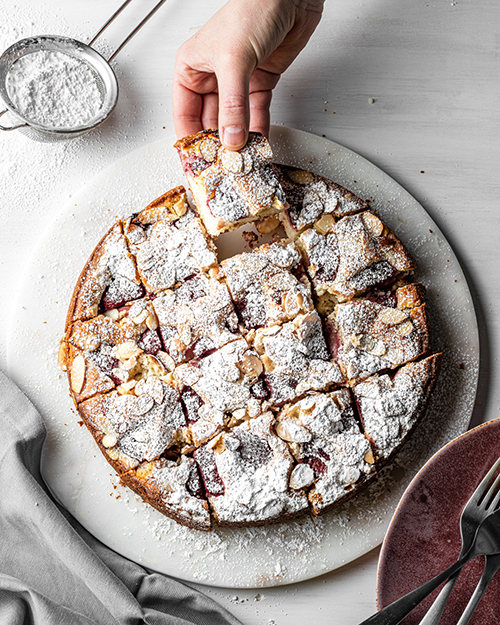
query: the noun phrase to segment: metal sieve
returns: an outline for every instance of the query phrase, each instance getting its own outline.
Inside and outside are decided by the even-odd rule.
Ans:
[[[51,142],[70,139],[85,134],[105,121],[110,115],[114,109],[118,98],[118,82],[110,63],[130,40],[167,0],[160,0],[154,7],[107,59],[91,47],[104,31],[132,0],[126,0],[107,21],[87,44],[71,38],[54,35],[43,35],[23,39],[10,46],[0,57],[0,96],[7,108],[0,112],[0,117],[9,112],[13,114],[16,119],[15,125],[9,126],[0,125],[0,130],[5,131],[18,130],[27,136],[38,141]],[[85,63],[91,70],[95,77],[97,86],[102,96],[102,104],[95,117],[84,125],[67,128],[55,128],[40,124],[28,118],[19,111],[9,96],[6,84],[7,77],[14,63],[25,56],[42,50],[64,53]]]

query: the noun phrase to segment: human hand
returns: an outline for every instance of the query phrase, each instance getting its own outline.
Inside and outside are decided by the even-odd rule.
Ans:
[[[249,130],[256,131],[268,136],[270,124],[270,108],[272,92],[280,77],[304,47],[320,21],[324,0],[229,0],[199,31],[179,48],[174,69],[173,100],[174,125],[178,138],[209,128],[219,128],[222,143],[226,148],[236,150],[246,145]]]

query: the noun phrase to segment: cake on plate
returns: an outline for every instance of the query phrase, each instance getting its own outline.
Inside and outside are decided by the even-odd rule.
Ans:
[[[129,488],[164,515],[189,528],[206,531],[217,525],[237,527],[262,526],[307,514],[317,516],[335,508],[367,486],[410,437],[424,414],[439,371],[440,354],[432,351],[424,287],[412,278],[416,265],[401,242],[360,197],[324,176],[274,162],[268,140],[254,132],[240,153],[223,149],[217,131],[204,131],[175,143],[193,197],[181,186],[173,188],[130,217],[117,220],[98,243],[78,278],[69,307],[59,363],[67,373],[71,395],[82,419],[107,461]],[[261,232],[273,230],[281,221],[285,232],[275,231],[274,240],[222,260],[217,256],[216,237],[250,222]]]

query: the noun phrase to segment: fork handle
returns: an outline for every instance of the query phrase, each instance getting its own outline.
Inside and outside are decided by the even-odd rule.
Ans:
[[[486,591],[495,574],[500,567],[500,562],[496,559],[487,557],[482,576],[471,598],[457,624],[458,625],[467,625],[482,597]]]
[[[458,571],[450,577],[429,609],[422,620],[420,621],[420,625],[438,625],[452,591],[459,576],[461,571]]]
[[[444,571],[422,585],[390,604],[361,623],[360,625],[396,625],[419,604],[422,600],[442,583],[459,570],[473,557],[478,554],[471,550]]]

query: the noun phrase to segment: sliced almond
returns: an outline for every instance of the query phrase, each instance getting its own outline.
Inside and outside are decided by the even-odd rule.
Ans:
[[[178,328],[178,337],[181,342],[187,347],[192,343],[193,339],[191,329],[189,325],[185,324],[180,324]]]
[[[399,324],[406,320],[408,317],[407,313],[402,310],[397,309],[393,308],[384,308],[378,315],[378,320],[387,325],[391,326]]]
[[[151,330],[155,330],[158,328],[159,324],[158,318],[155,312],[151,307],[148,311],[148,314],[146,319],[146,323],[147,327]]]
[[[67,371],[67,355],[68,347],[66,342],[62,341],[60,345],[59,351],[58,354],[58,362],[59,366],[62,371]]]
[[[246,354],[243,358],[240,364],[241,370],[247,375],[250,380],[254,379],[260,376],[263,370],[263,365],[259,357],[253,354]]]
[[[286,441],[291,442],[301,443],[310,441],[312,439],[312,435],[310,431],[291,420],[285,420],[279,422],[276,427],[276,432],[280,438]]]
[[[263,354],[260,358],[265,370],[267,373],[271,373],[275,368],[276,367],[275,363],[271,360],[267,354]]]
[[[269,143],[266,139],[262,137],[255,145],[256,150],[259,152],[262,158],[269,162],[273,159],[273,153],[271,147]]]
[[[111,320],[111,321],[115,322],[119,320],[120,314],[118,309],[114,308],[115,309],[111,309],[104,312],[104,316]]]
[[[325,234],[333,232],[335,227],[335,221],[334,217],[330,214],[324,214],[320,219],[315,222],[314,226],[321,234]]]
[[[362,216],[363,221],[370,232],[373,236],[378,237],[382,236],[385,227],[381,220],[379,219],[373,214],[369,212],[365,212]]]
[[[156,357],[159,361],[165,368],[166,370],[170,372],[174,370],[176,365],[174,360],[169,354],[161,350],[157,352]]]
[[[145,414],[151,410],[154,406],[154,402],[153,398],[148,395],[142,395],[137,398],[134,406],[133,413],[137,415],[141,416]]]
[[[302,488],[306,487],[312,484],[314,480],[314,471],[308,464],[302,463],[296,466],[293,470],[290,476],[289,485],[294,490],[298,490]]]
[[[85,358],[80,354],[78,354],[73,361],[71,365],[70,380],[71,378],[71,387],[74,392],[78,394],[80,393],[84,385],[86,368]]]
[[[406,336],[410,335],[413,331],[414,327],[412,321],[408,320],[402,324],[398,327],[398,331],[401,336]]]
[[[223,168],[226,173],[239,174],[243,173],[244,167],[244,160],[241,152],[231,151],[232,150],[220,149],[221,164]]]
[[[116,390],[117,390],[120,395],[127,394],[131,392],[135,387],[137,383],[136,379],[132,379],[119,385]]]
[[[129,312],[129,316],[136,325],[139,325],[143,323],[147,320],[149,316],[149,312],[147,308],[144,308],[141,312],[134,316]]]
[[[210,163],[215,161],[217,157],[217,153],[219,145],[216,141],[207,138],[201,142],[198,149],[203,159]]]
[[[289,176],[291,180],[299,184],[305,185],[306,184],[312,183],[314,179],[314,175],[310,172],[302,170],[292,170],[288,172],[288,176]]]
[[[364,457],[365,462],[366,462],[369,464],[374,464],[375,462],[375,460],[372,452],[371,451],[367,451]]]
[[[118,441],[117,437],[113,435],[107,434],[102,438],[101,443],[106,449],[110,448],[115,447]]]
[[[137,345],[134,341],[126,341],[116,346],[115,351],[116,355],[120,360],[125,361],[131,358],[138,356],[142,351]]]

